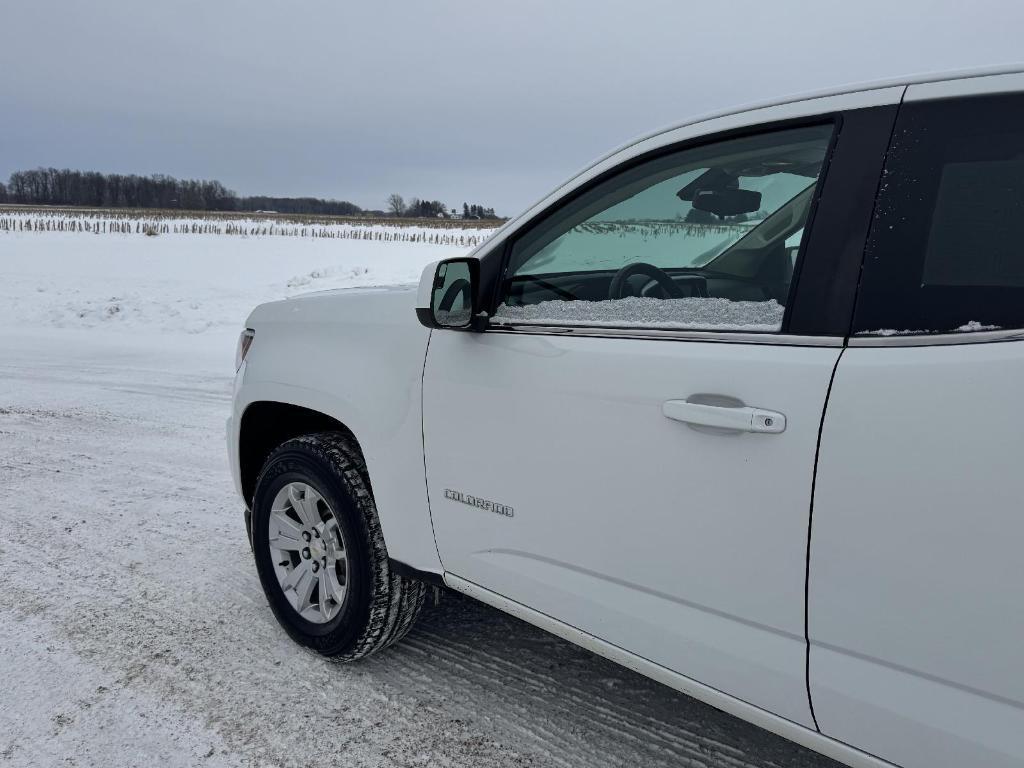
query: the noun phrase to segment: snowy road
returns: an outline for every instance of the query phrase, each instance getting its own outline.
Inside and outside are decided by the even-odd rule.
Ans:
[[[0,704],[0,762],[23,766],[276,766],[280,765],[429,766],[825,766],[828,762],[495,611],[446,593],[402,645],[358,665],[338,666],[298,649],[275,624],[259,588],[228,473],[222,435],[229,394],[228,336],[162,343],[158,353],[138,339],[64,331],[0,333],[0,562],[0,668],[5,691]]]

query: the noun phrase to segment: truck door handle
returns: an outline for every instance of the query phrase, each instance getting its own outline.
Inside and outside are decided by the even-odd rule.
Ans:
[[[786,416],[778,412],[757,408],[742,406],[735,407],[711,405],[680,400],[668,400],[662,406],[663,415],[668,418],[692,425],[716,428],[739,432],[778,434],[786,429]]]

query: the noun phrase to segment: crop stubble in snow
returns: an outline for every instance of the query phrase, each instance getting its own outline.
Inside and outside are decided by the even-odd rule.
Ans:
[[[216,323],[201,333],[142,317],[76,328],[66,312],[48,326],[45,311],[0,329],[0,572],[0,763],[16,766],[422,766],[825,766],[831,763],[484,606],[447,593],[402,644],[357,665],[338,666],[296,647],[276,625],[259,588],[229,476],[223,441],[235,323]],[[332,260],[283,260],[274,279],[266,262],[255,265],[260,278],[234,281],[229,304],[260,300],[295,276],[326,268],[343,275],[363,258],[358,242],[343,241]],[[35,245],[6,281],[0,261],[0,285],[43,283],[65,297],[90,289],[63,266],[74,256],[57,237],[48,252]],[[200,306],[215,299],[210,280],[224,265],[189,272],[186,257],[181,275],[137,281],[148,307],[195,293]],[[441,247],[420,246],[420,252],[396,251],[399,265],[385,270],[414,273],[422,263],[447,255]],[[111,276],[131,288],[131,264]],[[203,245],[204,261],[216,246]]]

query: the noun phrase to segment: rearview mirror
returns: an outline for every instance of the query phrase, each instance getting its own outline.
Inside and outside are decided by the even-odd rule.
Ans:
[[[761,205],[762,195],[758,191],[735,188],[721,188],[717,189],[698,189],[693,196],[692,205],[694,209],[711,213],[721,218],[759,211]]]
[[[470,329],[476,311],[479,280],[479,260],[474,258],[455,258],[428,265],[421,277],[417,301],[417,315],[421,323],[429,328],[450,329]]]

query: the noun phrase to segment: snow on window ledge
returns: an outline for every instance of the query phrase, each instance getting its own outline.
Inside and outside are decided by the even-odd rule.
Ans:
[[[977,321],[972,320],[965,324],[955,328],[953,332],[965,333],[986,331],[1001,330],[1001,327],[997,325],[985,325]]]
[[[569,301],[555,300],[520,306],[500,305],[491,321],[497,324],[574,325],[572,326],[759,332],[778,332],[781,328],[785,308],[773,299],[766,301],[733,301],[724,298],[692,297],[673,299],[661,299],[645,297],[626,297],[619,299],[592,301],[581,300]]]
[[[1001,330],[1001,326],[995,325],[985,325],[978,321],[973,320],[949,331],[915,330],[880,329],[858,333],[857,336],[866,336],[885,337],[919,335],[932,335],[946,333],[968,333]]]

